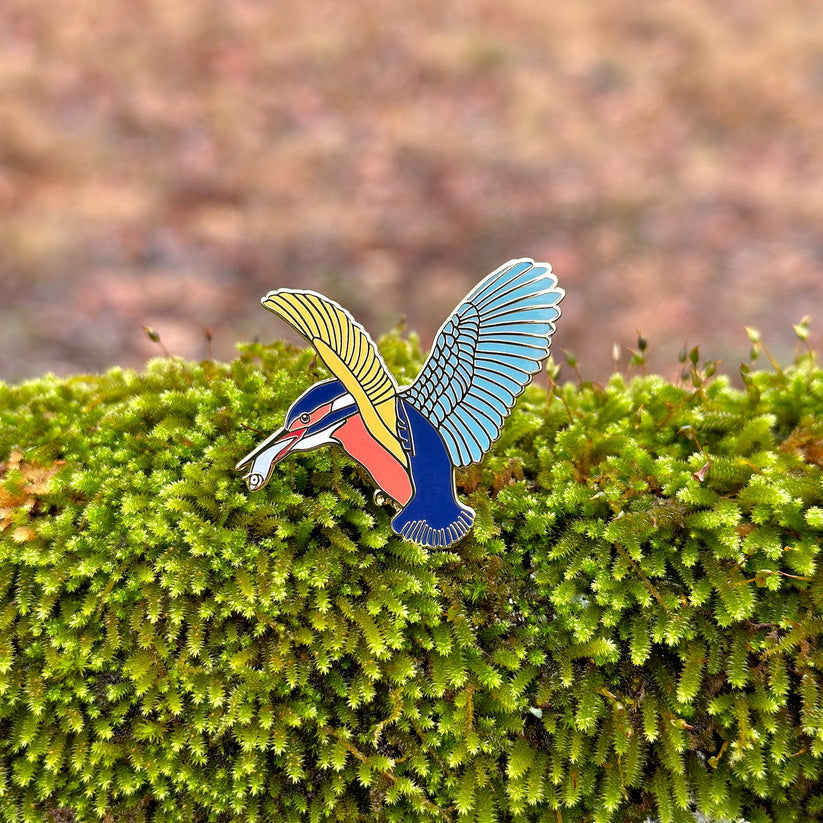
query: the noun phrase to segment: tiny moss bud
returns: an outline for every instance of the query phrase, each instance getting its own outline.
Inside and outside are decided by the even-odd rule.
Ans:
[[[801,320],[799,324],[794,324],[793,327],[795,333],[799,340],[803,342],[807,342],[809,333],[810,316],[807,315]]]

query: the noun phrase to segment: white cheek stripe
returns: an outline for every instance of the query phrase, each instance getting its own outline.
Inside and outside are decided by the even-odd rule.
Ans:
[[[307,451],[322,446],[331,444],[334,442],[331,437],[335,430],[346,421],[339,421],[327,428],[308,436],[304,436],[297,441],[293,447],[293,451]]]
[[[331,406],[331,412],[354,405],[355,401],[352,395],[348,393],[346,393],[335,399]]]

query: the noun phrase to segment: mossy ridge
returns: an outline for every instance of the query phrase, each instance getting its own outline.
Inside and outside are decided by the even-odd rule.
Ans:
[[[461,473],[459,486],[479,515],[471,536],[449,552],[430,552],[395,538],[361,471],[338,450],[313,451],[281,465],[265,494],[246,494],[231,467],[257,437],[240,424],[273,430],[297,393],[324,374],[311,353],[278,344],[245,346],[232,364],[154,360],[143,374],[120,370],[62,380],[48,376],[16,387],[0,386],[0,817],[10,820],[220,821],[311,820],[641,821],[650,816],[679,823],[695,808],[716,819],[802,821],[823,819],[823,651],[823,580],[818,564],[823,517],[823,374],[808,357],[779,372],[746,373],[743,392],[722,377],[683,387],[652,376],[594,386],[528,387],[486,461]],[[416,342],[389,336],[380,350],[402,386],[423,362]]]

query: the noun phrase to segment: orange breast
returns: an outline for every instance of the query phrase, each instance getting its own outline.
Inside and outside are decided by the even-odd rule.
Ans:
[[[343,447],[345,451],[367,469],[380,489],[402,505],[406,505],[412,496],[413,490],[409,474],[404,466],[370,434],[359,414],[353,414],[344,424],[337,428],[333,436]]]

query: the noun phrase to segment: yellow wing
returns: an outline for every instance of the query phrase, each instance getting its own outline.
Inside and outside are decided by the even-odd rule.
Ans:
[[[372,435],[404,465],[408,468],[408,461],[398,436],[398,425],[396,404],[397,388],[374,343],[362,327],[338,304],[314,292],[282,289],[270,292],[261,302],[263,306],[285,320],[311,344],[329,369],[355,399],[366,426]]]

